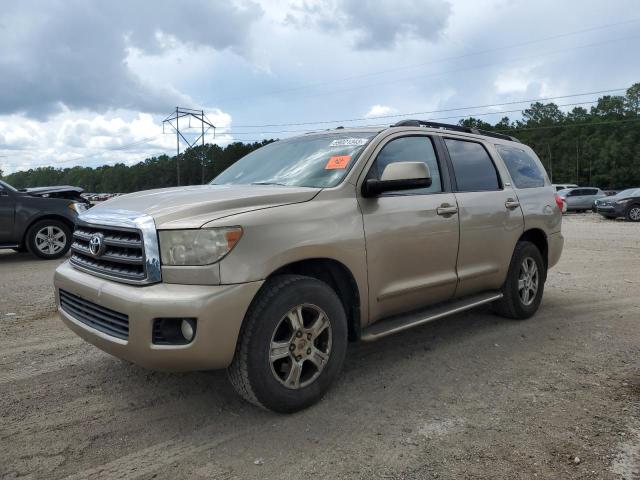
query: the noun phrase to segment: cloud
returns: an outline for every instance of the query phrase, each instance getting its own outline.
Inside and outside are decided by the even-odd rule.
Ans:
[[[186,45],[192,49],[207,48],[218,50],[230,50],[242,55],[248,52],[251,24],[264,14],[260,6],[249,1],[239,6],[231,2],[201,2],[194,0],[183,1],[178,5],[168,0],[115,2],[91,2],[77,0],[42,2],[27,0],[4,4],[0,25],[0,92],[0,114],[23,113],[29,117],[42,119],[65,109],[90,109],[101,112],[120,108],[149,112],[161,113],[178,104],[193,104],[191,98],[170,85],[141,80],[129,67],[127,59],[133,50],[148,55],[159,55],[180,45]]]
[[[132,114],[126,111],[118,111],[103,115],[97,115],[91,112],[66,111],[55,115],[43,121],[22,118],[20,115],[0,116],[0,167],[6,174],[21,169],[47,165],[64,168],[76,165],[92,166],[122,162],[128,164],[140,162],[146,158],[164,153],[173,155],[176,148],[175,135],[169,129],[164,135],[161,127],[160,119],[145,113]],[[227,132],[231,124],[231,115],[218,109],[208,109],[207,117],[217,126],[215,141],[212,132],[205,137],[206,142],[224,144],[234,140]],[[200,126],[195,127],[195,121],[192,130],[185,129],[183,134],[192,141],[200,132]],[[181,141],[181,151],[187,147]]]
[[[389,115],[397,112],[396,109],[388,106],[376,104],[377,105],[373,105],[365,115],[365,117],[376,117],[380,116]]]
[[[353,45],[359,49],[387,49],[395,47],[404,40],[415,39],[426,41],[436,41],[447,25],[451,12],[451,6],[447,0],[324,0],[312,3],[305,1],[301,4],[294,4],[285,18],[285,23],[305,27],[311,26],[329,32],[354,33]]]

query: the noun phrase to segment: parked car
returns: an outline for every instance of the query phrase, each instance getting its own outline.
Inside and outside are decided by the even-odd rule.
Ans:
[[[17,190],[5,182],[0,181],[0,249],[12,248],[17,251],[29,251],[40,258],[47,259],[59,258],[69,250],[72,242],[72,233],[78,214],[88,209],[90,205],[81,195],[83,189],[69,186],[42,187]]]
[[[575,184],[553,184],[553,187],[558,191],[564,190],[572,188],[576,188],[579,186]]]
[[[415,120],[400,122],[390,128],[340,129],[285,139],[256,150],[226,169],[208,185],[155,190],[120,196],[81,215],[75,231],[71,259],[57,268],[54,279],[58,309],[64,323],[78,335],[107,352],[149,368],[176,370],[228,369],[230,379],[237,392],[251,403],[283,413],[305,408],[320,399],[340,372],[349,340],[373,340],[484,304],[492,304],[496,312],[509,318],[527,319],[537,312],[548,270],[558,262],[563,246],[561,206],[534,150],[505,135]]]
[[[577,188],[571,188],[558,191],[557,193],[566,205],[566,211],[573,211],[580,212],[592,209],[596,200],[600,198],[606,197],[605,193],[598,188],[588,187],[579,187]]]
[[[615,195],[608,197],[596,200],[595,205],[596,212],[607,218],[616,218],[623,217],[630,221],[636,222],[640,221],[640,188],[634,188],[622,191]]]

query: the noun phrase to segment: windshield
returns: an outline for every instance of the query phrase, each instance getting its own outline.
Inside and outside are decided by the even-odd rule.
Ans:
[[[210,182],[215,185],[226,184],[265,184],[310,187],[334,187],[342,180],[366,145],[378,132],[352,132],[350,133],[313,135],[278,141],[260,148],[240,159]]]
[[[620,198],[630,197],[633,196],[640,194],[640,189],[628,189],[620,192],[615,195],[615,197]]]
[[[4,187],[6,189],[10,191],[17,192],[17,190],[13,187],[5,182],[0,180],[0,187]]]

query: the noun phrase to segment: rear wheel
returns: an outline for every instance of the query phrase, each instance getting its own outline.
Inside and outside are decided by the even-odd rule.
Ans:
[[[502,290],[503,298],[494,303],[494,308],[497,313],[503,316],[514,319],[526,319],[534,315],[538,308],[542,298],[546,276],[546,269],[540,251],[532,242],[522,241],[516,245],[509,269],[508,275]]]
[[[633,205],[627,209],[626,218],[628,221],[639,222],[640,220],[640,205]]]
[[[240,335],[233,362],[228,371],[231,382],[238,393],[249,402],[261,407],[284,413],[298,411],[315,403],[324,395],[338,375],[345,357],[347,342],[347,322],[342,304],[334,291],[326,284],[314,278],[295,275],[282,275],[270,279],[263,287],[247,313]]]
[[[42,259],[54,259],[62,257],[70,249],[72,236],[70,229],[61,221],[53,219],[45,219],[35,223],[29,230],[27,234],[27,244],[30,252]]]

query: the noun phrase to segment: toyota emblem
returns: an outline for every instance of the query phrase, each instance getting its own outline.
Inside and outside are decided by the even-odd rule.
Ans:
[[[102,233],[96,233],[91,236],[89,243],[89,250],[91,254],[95,257],[101,256],[104,252],[105,246],[104,241],[104,237]]]

